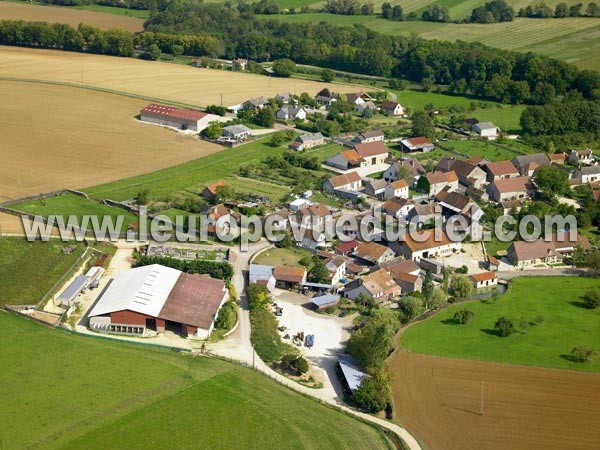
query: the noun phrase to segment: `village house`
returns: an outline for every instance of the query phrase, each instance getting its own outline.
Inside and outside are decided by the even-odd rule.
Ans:
[[[354,143],[367,143],[379,141],[383,142],[385,137],[383,132],[380,130],[373,130],[369,131],[363,132],[354,138]]]
[[[201,193],[202,197],[203,197],[210,200],[210,199],[214,198],[217,192],[218,188],[225,186],[227,186],[227,181],[223,180],[222,180],[218,182],[207,186],[203,189]]]
[[[217,233],[217,231],[222,231],[226,229],[232,220],[230,212],[224,204],[220,204],[209,207],[207,210],[201,212],[207,215],[207,230],[208,234],[213,235]]]
[[[420,276],[400,271],[396,272],[391,273],[394,280],[402,289],[402,293],[409,294],[415,292],[421,292],[423,280]]]
[[[331,107],[333,103],[337,102],[337,98],[336,97],[321,95],[317,95],[316,97],[316,101],[319,106],[323,106],[327,108]]]
[[[332,286],[334,286],[340,282],[346,275],[346,266],[349,259],[344,256],[331,254],[331,256],[325,258],[322,262],[327,268],[329,273],[328,278]]]
[[[360,103],[355,105],[353,109],[356,112],[363,114],[366,109],[370,110],[374,112],[377,111],[377,107],[374,102],[370,101],[365,101],[367,102]]]
[[[585,166],[575,173],[575,179],[581,184],[587,184],[596,183],[600,181],[600,166]]]
[[[417,159],[410,157],[404,157],[399,160],[391,164],[383,173],[383,178],[386,182],[390,183],[399,179],[399,175],[402,167],[407,168],[410,172],[411,179],[408,186],[414,186],[418,178],[426,173],[425,169]]]
[[[498,278],[495,272],[489,271],[488,272],[484,272],[476,274],[471,274],[469,277],[475,289],[490,287],[498,284]]]
[[[315,133],[311,133],[303,134],[297,137],[295,141],[291,145],[292,148],[299,151],[309,149],[314,147],[319,146],[324,144],[325,140],[324,136],[319,132]]]
[[[371,265],[378,265],[381,263],[394,258],[395,254],[390,248],[373,241],[365,241],[359,243],[353,254],[355,257]]]
[[[233,125],[222,128],[222,138],[232,141],[238,142],[242,142],[246,140],[251,137],[252,133],[251,129],[243,125],[239,124],[237,125]]]
[[[550,265],[560,263],[564,257],[572,256],[576,246],[581,246],[585,250],[589,250],[591,247],[588,239],[583,236],[578,235],[572,239],[568,232],[556,233],[547,241],[543,238],[531,242],[523,241],[519,241],[512,243],[507,252],[507,258],[511,264],[520,269],[530,268],[534,266],[546,264]]]
[[[415,138],[405,139],[400,141],[402,151],[411,152],[429,152],[435,149],[435,145],[426,137],[413,137]]]
[[[276,281],[273,275],[274,267],[264,265],[250,264],[249,275],[249,284],[260,284],[266,286],[269,292],[273,293],[276,285]]]
[[[335,176],[328,179],[323,182],[323,190],[327,192],[334,193],[339,190],[357,191],[361,188],[362,184],[362,180],[360,176],[357,172],[351,172]]]
[[[523,202],[520,200],[508,200],[510,201],[506,201],[498,203],[498,205],[502,210],[503,215],[511,215],[517,213],[521,210],[523,206]]]
[[[381,264],[380,267],[385,269],[389,271],[393,277],[396,273],[401,272],[410,274],[415,275],[419,275],[422,269],[414,262],[410,260],[406,260],[401,256],[394,259]]]
[[[558,164],[563,165],[567,162],[568,156],[566,152],[561,152],[559,153],[549,154],[548,156],[552,164]]]
[[[515,166],[519,171],[522,176],[533,176],[533,172],[539,167],[550,164],[550,160],[548,156],[544,153],[535,153],[537,154],[520,155],[514,158],[512,161]]]
[[[414,207],[413,203],[407,198],[394,197],[384,202],[381,206],[382,211],[386,214],[391,216],[397,219],[403,218],[408,216],[410,212]]]
[[[500,135],[501,131],[497,126],[490,122],[479,122],[471,126],[471,130],[480,136],[489,139],[496,139]]]
[[[361,92],[355,93],[346,94],[346,99],[348,103],[356,105],[364,103],[373,100],[373,98],[371,97],[366,93],[362,91]]]
[[[410,233],[405,234],[402,239],[396,243],[399,247],[400,251],[406,259],[418,262],[422,258],[432,258],[449,256],[456,252],[460,251],[462,245],[460,241],[455,242],[451,241],[445,231],[440,228],[435,229],[431,229],[420,232],[417,239],[412,238]]]
[[[416,203],[413,208],[411,208],[406,216],[406,220],[411,223],[416,224],[421,224],[423,225],[435,223],[436,218],[441,218],[441,208],[437,202],[431,201],[433,202],[421,203]]]
[[[367,165],[374,165],[383,164],[388,157],[389,153],[388,149],[382,141],[374,141],[374,142],[354,144],[354,148],[359,155],[367,162]]]
[[[390,183],[386,185],[384,193],[384,198],[387,200],[397,197],[398,198],[403,198],[407,199],[409,196],[409,187],[407,182],[403,180],[398,180]]]
[[[232,71],[246,71],[248,68],[248,59],[238,58],[232,61]]]
[[[301,240],[298,244],[299,247],[309,250],[314,251],[320,248],[326,248],[331,246],[331,242],[327,241],[326,235],[321,230],[316,229],[307,228],[302,236]]]
[[[299,267],[277,266],[274,269],[273,274],[276,283],[276,287],[282,289],[300,289],[306,282],[307,273],[305,268]]]
[[[578,167],[582,165],[591,165],[596,163],[595,159],[593,156],[593,152],[590,148],[585,150],[570,150],[568,157],[568,162]]]
[[[321,203],[316,203],[301,209],[296,213],[296,217],[299,224],[305,223],[307,228],[322,227],[325,223],[326,218],[331,216],[331,213],[327,206]]]
[[[352,241],[342,242],[335,247],[334,249],[335,253],[341,255],[346,256],[354,252],[358,246],[359,245],[358,241],[354,240],[350,240]]]
[[[454,170],[449,172],[436,172],[428,173],[424,176],[428,183],[416,183],[420,187],[424,184],[429,187],[428,191],[424,192],[430,196],[434,196],[441,191],[446,188],[450,190],[454,190],[458,188],[458,178]]]
[[[261,96],[259,97],[250,99],[241,104],[244,109],[249,109],[254,110],[261,109],[270,103],[269,102],[265,97]]]
[[[402,291],[400,286],[394,280],[390,274],[385,269],[379,269],[374,272],[352,281],[346,285],[343,292],[344,296],[354,301],[362,294],[380,304],[384,303],[391,299],[400,295]]]
[[[491,182],[502,179],[512,178],[520,176],[520,174],[518,170],[511,161],[507,160],[502,161],[488,163],[483,166],[483,170],[487,173],[487,181],[491,183]]]
[[[484,213],[482,209],[470,198],[458,192],[450,192],[444,189],[436,195],[436,199],[442,208],[442,214],[447,218],[456,215],[461,215],[465,217],[469,223],[479,222]]]
[[[385,114],[391,116],[404,116],[404,110],[402,106],[396,101],[384,100],[381,104],[381,111]]]
[[[282,120],[300,120],[304,121],[306,119],[307,115],[306,111],[302,107],[290,105],[284,105],[278,110],[276,114],[276,118]]]
[[[446,157],[441,159],[435,169],[435,171],[449,172],[453,170],[456,174],[460,183],[467,187],[471,187],[479,189],[486,183],[487,175],[481,167],[469,163],[465,161],[456,159],[452,157]]]
[[[292,94],[288,92],[284,92],[286,93],[279,93],[274,97],[276,101],[276,102],[286,104],[293,104],[297,103]]]
[[[488,192],[491,199],[497,202],[503,202],[513,200],[527,199],[535,194],[535,187],[530,177],[526,176],[521,176],[515,178],[503,179],[495,181],[488,186]]]
[[[465,161],[470,164],[478,166],[483,168],[486,164],[490,163],[491,161],[484,157],[480,155],[473,155],[466,159]]]
[[[326,159],[325,164],[345,171],[362,167],[366,167],[367,163],[365,159],[354,149],[349,149],[351,150],[346,150]]]
[[[388,185],[385,180],[379,179],[377,180],[372,180],[366,183],[365,184],[365,193],[368,195],[377,199],[383,198],[386,188]]]

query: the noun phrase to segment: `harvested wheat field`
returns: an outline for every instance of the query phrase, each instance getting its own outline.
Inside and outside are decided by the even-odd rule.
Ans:
[[[305,92],[314,95],[322,88],[327,87],[334,91],[343,93],[357,91],[357,86],[333,84],[290,78],[280,78],[220,70],[203,69],[170,63],[138,60],[131,58],[123,58],[48,50],[42,50],[0,46],[0,77],[11,77],[77,83],[81,83],[82,71],[85,85],[120,91],[197,106],[205,106],[211,104],[221,104],[221,93],[224,106],[236,105],[250,98],[261,96],[271,97],[280,92],[300,93]]]
[[[222,147],[157,126],[138,122],[135,117],[148,102],[123,96],[103,93],[77,88],[33,83],[0,81],[0,90],[4,106],[0,110],[0,132],[2,139],[0,150],[0,202],[16,198],[64,188],[80,188],[138,175],[191,160],[220,151]]]
[[[600,375],[572,371],[480,362],[429,356],[398,350],[391,359],[391,369],[393,376],[393,392],[396,415],[399,421],[419,438],[428,449],[467,450],[598,449],[600,440]],[[480,416],[482,380],[484,384],[484,415]]]
[[[99,12],[56,7],[44,5],[38,5],[0,1],[0,19],[11,20],[43,21],[53,23],[65,23],[70,25],[76,27],[81,23],[102,29],[118,28],[133,32],[143,31],[144,20],[142,19],[120,15]]]

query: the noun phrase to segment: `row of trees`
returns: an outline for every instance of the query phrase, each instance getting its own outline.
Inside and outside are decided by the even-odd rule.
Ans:
[[[168,0],[38,0],[42,3],[65,6],[77,6],[98,4],[96,5],[110,6],[129,9],[148,10],[152,13],[165,8],[168,3]]]
[[[566,101],[559,103],[554,103],[541,106],[528,106],[523,112],[520,121],[524,133],[534,136],[547,135],[552,136],[557,135],[567,136],[574,133],[588,133],[592,139],[600,139],[600,101],[580,101]]]
[[[168,257],[152,256],[140,256],[137,260],[135,266],[136,267],[158,264],[176,269],[189,274],[207,274],[214,278],[220,279],[229,282],[233,274],[233,268],[229,263],[223,262],[203,260],[182,260]]]
[[[585,10],[583,9],[584,5],[583,3],[579,3],[569,6],[567,3],[563,2],[557,4],[554,10],[542,1],[542,2],[522,8],[518,12],[518,17],[539,18],[556,18],[579,17],[590,17],[595,18],[600,17],[600,6],[595,2],[588,3]]]
[[[503,0],[493,0],[480,7],[473,9],[470,19],[470,22],[479,23],[491,23],[513,21],[516,14],[514,9]]]

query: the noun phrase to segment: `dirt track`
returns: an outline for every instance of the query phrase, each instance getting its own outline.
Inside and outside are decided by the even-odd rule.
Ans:
[[[142,19],[120,15],[60,7],[27,4],[2,1],[0,4],[0,19],[11,20],[44,21],[54,23],[65,23],[75,27],[82,23],[102,29],[118,28],[133,32],[143,31],[143,27],[144,19]]]
[[[427,449],[434,450],[467,450],[596,449],[600,447],[600,375],[569,371],[451,359],[398,351],[392,356],[391,367],[394,379],[394,398],[397,417],[401,424],[417,436]],[[484,381],[484,415],[480,416],[481,388]]]

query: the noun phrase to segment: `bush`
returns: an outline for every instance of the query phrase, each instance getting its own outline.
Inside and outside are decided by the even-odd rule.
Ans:
[[[200,260],[193,260],[187,261],[168,257],[150,256],[141,256],[136,263],[134,267],[148,266],[146,265],[158,264],[173,268],[189,274],[207,274],[214,278],[220,279],[226,281],[230,281],[233,274],[233,268],[229,263],[223,262]]]
[[[237,318],[236,312],[237,306],[235,302],[231,300],[226,302],[219,311],[217,318],[215,322],[215,328],[219,329],[230,330],[235,325]]]
[[[600,304],[600,290],[596,289],[594,289],[586,292],[583,297],[583,300],[586,308],[590,309],[594,309],[598,307]]]
[[[471,310],[465,309],[461,309],[455,313],[453,317],[456,322],[460,324],[465,325],[469,324],[472,320],[474,316],[474,314]]]
[[[277,321],[273,314],[264,308],[252,309],[250,314],[251,328],[251,342],[256,352],[265,363],[269,364],[282,358],[285,354],[290,353],[291,347],[283,342],[277,330]]]
[[[294,353],[288,353],[282,357],[281,363],[283,367],[293,372],[297,375],[301,375],[309,371],[309,365],[306,359]]]
[[[578,345],[572,349],[571,354],[571,359],[576,362],[588,362],[592,360],[597,357],[598,353],[594,348],[583,346],[585,345]]]
[[[390,382],[386,372],[382,370],[377,372],[372,376],[364,378],[360,385],[353,394],[354,403],[360,408],[371,413],[375,413],[384,409],[390,404],[391,392]]]
[[[496,322],[494,326],[498,331],[499,335],[503,337],[507,337],[514,333],[515,331],[514,323],[509,319],[505,317],[500,317]]]
[[[288,59],[280,59],[274,61],[272,67],[275,75],[282,77],[289,77],[296,72],[296,64],[292,60]]]

